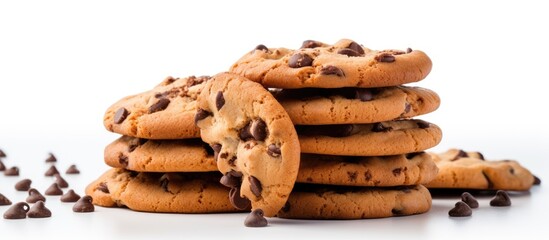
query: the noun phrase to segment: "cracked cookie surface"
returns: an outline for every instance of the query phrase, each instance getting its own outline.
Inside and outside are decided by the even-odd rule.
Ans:
[[[419,81],[425,78],[430,72],[432,65],[430,58],[422,51],[409,49],[405,51],[397,50],[386,50],[380,51],[368,49],[349,39],[342,39],[333,45],[329,45],[318,41],[305,41],[300,49],[294,50],[283,48],[268,48],[263,45],[259,45],[253,50],[242,57],[230,67],[231,72],[241,75],[253,81],[258,82],[267,87],[278,88],[304,88],[308,87],[327,88],[354,87],[366,88],[392,86]]]

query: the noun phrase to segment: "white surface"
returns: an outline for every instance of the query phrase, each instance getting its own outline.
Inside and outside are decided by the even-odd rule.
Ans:
[[[349,38],[374,49],[409,47],[427,52],[434,62],[432,73],[418,85],[438,91],[443,103],[437,112],[421,117],[439,125],[444,131],[443,142],[433,150],[442,151],[449,147],[479,150],[492,159],[515,158],[543,179],[548,179],[549,130],[546,126],[546,105],[547,62],[549,38],[545,30],[549,17],[540,1],[498,1],[494,4],[487,1],[386,1],[366,2],[340,0],[336,1],[276,1],[255,3],[242,1],[178,1],[130,2],[96,1],[86,3],[74,1],[0,1],[0,147],[10,155],[5,164],[21,166],[24,176],[39,180],[47,167],[42,163],[49,150],[59,155],[61,169],[75,162],[83,169],[83,175],[67,179],[80,189],[107,168],[102,162],[103,146],[115,139],[117,135],[106,132],[102,125],[102,115],[106,108],[121,97],[149,89],[167,76],[210,75],[226,70],[239,57],[260,43],[273,47],[299,47],[304,39],[313,39],[331,43],[341,38]],[[295,221],[271,220],[272,226],[265,229],[242,228],[243,215],[176,215],[135,213],[123,210],[98,209],[97,213],[86,215],[73,214],[68,206],[58,204],[54,197],[46,204],[54,210],[52,219],[13,221],[0,220],[0,233],[15,236],[26,234],[45,236],[70,232],[83,232],[88,237],[100,234],[114,238],[136,234],[186,237],[195,235],[220,236],[227,233],[264,238],[310,236],[329,238],[352,235],[362,237],[382,236],[387,237],[402,236],[420,238],[461,238],[463,234],[497,235],[508,238],[526,233],[546,233],[543,218],[549,212],[547,192],[543,187],[534,189],[530,196],[514,197],[511,209],[480,208],[471,219],[448,219],[447,212],[455,200],[435,201],[432,212],[421,216],[361,221]],[[23,198],[12,191],[13,181],[0,176],[0,191],[16,201]]]

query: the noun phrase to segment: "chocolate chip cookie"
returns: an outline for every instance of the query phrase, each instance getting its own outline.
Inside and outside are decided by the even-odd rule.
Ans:
[[[432,112],[438,108],[440,104],[440,98],[436,93],[430,90],[418,87],[410,87],[401,86],[397,87],[377,88],[349,88],[327,89],[316,88],[296,89],[287,89],[274,91],[276,97],[288,113],[294,124],[307,125],[372,123],[386,121],[403,118],[408,118]]]
[[[368,156],[378,156],[403,154],[422,151],[432,147],[438,144],[443,136],[440,128],[434,124],[421,120],[402,120],[390,121],[368,124],[321,125],[317,126],[301,125],[297,125],[296,129],[298,133],[302,153],[308,153],[335,155]]]
[[[295,188],[283,209],[276,216],[283,218],[314,219],[353,219],[378,218],[418,214],[426,212],[430,209],[432,200],[429,191],[421,185],[390,188],[345,187],[336,186],[314,185],[306,185],[296,184]]]
[[[104,116],[104,125],[109,131],[124,135],[142,138],[153,139],[169,139],[200,138],[199,129],[195,126],[193,121],[196,110],[196,99],[204,84],[210,78],[205,76],[201,77],[196,77],[193,76],[185,78],[176,78],[168,77],[153,89],[139,94],[126,97],[120,100],[108,108]]]
[[[222,175],[217,172],[199,173],[141,173],[120,169],[113,168],[106,172],[86,188],[86,194],[92,196],[94,204],[106,207],[120,207],[124,206],[136,211],[153,212],[182,213],[206,213],[237,212],[242,211],[233,207],[228,199],[229,189],[219,184],[219,177]]]
[[[207,144],[198,139],[164,140],[149,140],[127,136],[123,136],[111,143],[105,148],[104,157],[105,163],[110,166],[116,168],[122,168],[135,171],[144,172],[200,172],[217,171],[217,165],[214,159],[213,153],[213,149]]]
[[[505,160],[495,161],[485,160],[483,155],[478,152],[468,152],[458,149],[449,149],[448,151],[438,154],[434,153],[430,153],[439,169],[439,172],[436,178],[425,186],[429,188],[446,188],[469,189],[494,190],[511,190],[522,191],[530,189],[534,182],[535,178],[529,170],[520,165],[517,161],[509,160]]]
[[[214,149],[218,168],[225,176],[220,180],[223,184],[232,188],[231,199],[239,201],[232,201],[240,207],[245,207],[251,201],[252,209],[262,209],[266,217],[274,216],[284,205],[293,187],[299,169],[300,149],[298,139],[293,125],[287,113],[269,91],[259,84],[234,74],[222,73],[213,77],[205,86],[198,99],[198,110],[196,116],[196,122],[201,131],[202,139]]]
[[[278,88],[304,88],[308,87],[327,88],[356,87],[365,88],[395,86],[407,83],[420,81],[428,75],[432,66],[431,60],[424,52],[410,49],[404,50],[384,50],[380,51],[368,49],[349,39],[342,39],[333,45],[329,45],[318,41],[305,41],[300,49],[294,50],[283,48],[268,48],[264,45],[260,45],[242,57],[230,67],[231,72],[241,75],[253,81],[258,82],[267,87]]]

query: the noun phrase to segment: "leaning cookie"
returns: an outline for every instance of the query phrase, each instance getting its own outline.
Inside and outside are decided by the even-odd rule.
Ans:
[[[421,185],[413,186],[389,188],[375,188],[353,187],[330,186],[320,185],[301,185],[296,186],[284,208],[276,216],[284,218],[311,219],[353,219],[380,218],[396,216],[403,216],[424,213],[428,211],[431,207],[432,200],[429,191]]]
[[[141,172],[202,172],[217,171],[217,166],[213,154],[213,149],[199,139],[163,140],[149,140],[126,136],[122,136],[107,146],[104,152],[104,159],[106,164],[115,168],[123,168],[129,170]]]
[[[86,188],[86,194],[92,196],[94,204],[106,207],[120,207],[124,206],[136,211],[153,212],[180,213],[210,213],[237,212],[242,211],[233,207],[228,198],[229,189],[219,184],[218,180],[221,175],[217,172],[201,173],[139,173],[122,169],[110,169]]]
[[[436,93],[430,90],[418,87],[410,87],[401,86],[397,87],[377,88],[349,88],[327,89],[315,88],[274,90],[275,96],[280,102],[288,113],[294,124],[299,125],[347,124],[372,123],[412,117],[429,113],[437,109],[440,104],[440,98]]]
[[[316,41],[305,41],[300,49],[294,50],[283,48],[268,48],[263,45],[259,45],[253,50],[242,57],[230,67],[231,72],[241,75],[253,81],[258,82],[267,87],[278,88],[304,88],[308,87],[327,88],[354,87],[366,88],[392,86],[396,86],[407,83],[420,81],[428,75],[432,66],[430,58],[422,51],[409,49],[405,51],[397,50],[389,50],[377,51],[366,48],[351,40],[343,39],[332,45],[330,45]]]
[[[424,152],[420,152],[401,155],[373,157],[330,156],[328,155],[302,154],[299,172],[296,181],[302,183],[326,184],[333,185],[358,186],[369,186],[386,187],[406,185],[417,185],[427,183],[436,177],[438,170],[430,155]]]
[[[199,130],[194,124],[193,120],[196,112],[196,99],[208,77],[196,77],[193,76],[185,78],[176,78],[168,77],[161,83],[151,90],[139,94],[126,97],[120,100],[108,108],[104,116],[104,125],[109,131],[124,135],[149,139],[171,139],[194,138],[200,137]]]
[[[302,153],[326,154],[331,155],[364,156],[379,156],[403,154],[422,151],[437,145],[441,140],[442,136],[442,132],[440,128],[434,124],[421,120],[397,120],[370,124],[344,125],[321,125],[317,126],[301,125],[297,125],[296,129],[298,133]]]
[[[234,74],[222,73],[213,77],[205,86],[198,99],[198,109],[196,117],[197,124],[201,131],[201,136],[204,141],[210,144],[214,150],[218,168],[224,175],[220,182],[231,188],[231,199],[239,198],[238,202],[232,201],[237,207],[245,208],[251,203],[253,210],[262,209],[267,217],[274,216],[284,205],[293,187],[298,172],[300,156],[300,149],[298,139],[293,125],[287,113],[274,97],[261,85]]]
[[[493,161],[485,160],[483,155],[478,152],[468,152],[458,149],[450,149],[442,154],[430,153],[439,169],[439,172],[436,178],[425,186],[429,188],[477,189],[484,190],[511,190],[522,191],[530,189],[533,184],[535,179],[529,170],[520,165],[517,161],[507,160]]]

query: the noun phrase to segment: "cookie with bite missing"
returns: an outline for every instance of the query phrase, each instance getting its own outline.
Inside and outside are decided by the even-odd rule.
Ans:
[[[334,155],[359,156],[379,156],[403,154],[422,151],[437,145],[441,140],[442,136],[442,132],[440,128],[434,124],[422,120],[414,119],[408,120],[398,120],[367,124],[321,125],[316,126],[310,125],[296,125],[296,129],[299,136],[299,140],[302,153],[308,153]]]
[[[317,41],[306,40],[300,49],[295,50],[284,48],[268,48],[264,45],[260,45],[250,52],[246,54],[230,67],[230,72],[236,73],[270,88],[330,88],[353,87],[365,88],[394,86],[419,81],[425,78],[430,72],[432,65],[430,58],[422,51],[409,49],[405,50],[371,50],[349,39],[343,39],[332,45],[327,44]]]
[[[439,173],[434,180],[424,185],[429,188],[446,189],[467,189],[490,190],[509,190],[524,191],[530,189],[536,179],[529,170],[520,165],[517,161],[509,160],[502,160],[496,161],[486,160],[482,154],[478,152],[467,152],[460,149],[450,149],[445,152],[439,154],[435,153],[430,153],[439,169]]]
[[[425,88],[415,87],[397,86],[399,87],[371,88],[347,88],[327,89],[317,88],[295,89],[285,89],[273,91],[275,96],[279,101],[288,113],[294,124],[303,125],[346,124],[351,124],[372,123],[412,117],[429,113],[437,109],[440,104],[440,97],[434,92]]]
[[[104,153],[104,159],[106,164],[115,168],[122,168],[134,171],[143,172],[202,172],[217,171],[217,165],[214,159],[213,153],[213,149],[207,144],[198,139],[162,140],[149,140],[127,136],[123,136],[106,146]]]
[[[195,126],[193,121],[196,110],[196,99],[204,84],[210,78],[206,76],[198,77],[191,76],[186,78],[178,78],[168,77],[151,90],[138,94],[125,97],[115,103],[109,107],[104,116],[104,125],[109,131],[124,135],[141,138],[152,139],[169,139],[200,138],[199,129]]]
[[[378,218],[397,216],[403,216],[424,213],[428,211],[431,207],[432,199],[428,190],[421,185],[386,188],[350,187],[302,184],[296,184],[295,188],[283,209],[276,216],[283,218],[306,219],[355,219]]]
[[[135,211],[152,212],[181,213],[209,213],[238,212],[243,211],[233,207],[227,197],[229,189],[219,184],[219,177],[221,176],[218,172],[196,173],[141,173],[120,169],[113,168],[107,171],[101,176],[86,187],[86,194],[92,196],[94,205],[109,207],[127,207]]]
[[[231,187],[231,199],[240,198],[232,203],[242,208],[251,203],[253,210],[262,209],[266,217],[272,217],[283,207],[293,187],[298,172],[300,155],[300,147],[293,123],[284,109],[266,88],[257,83],[232,73],[222,73],[213,77],[205,86],[198,99],[198,110],[196,116],[196,122],[200,130],[203,141],[207,142],[214,150],[218,168],[225,176],[220,181],[225,185]]]

